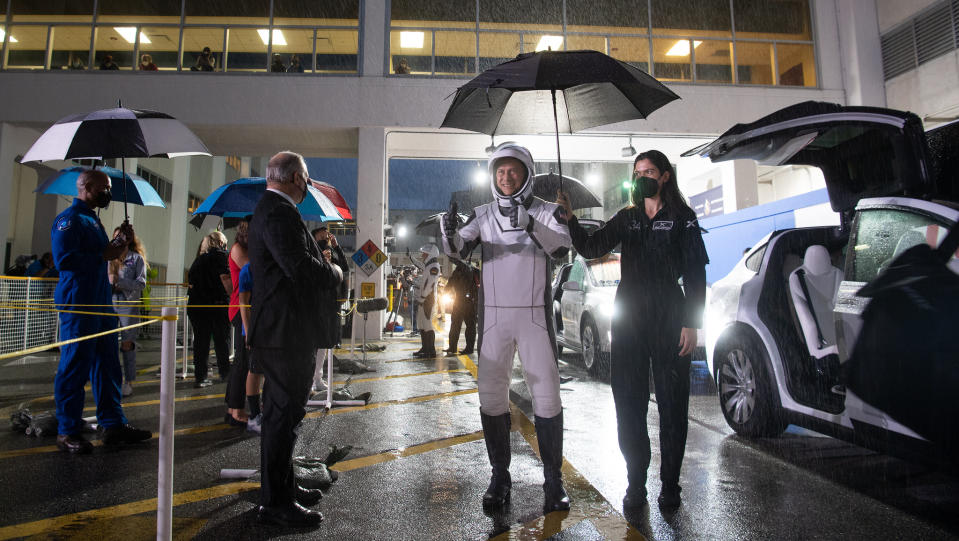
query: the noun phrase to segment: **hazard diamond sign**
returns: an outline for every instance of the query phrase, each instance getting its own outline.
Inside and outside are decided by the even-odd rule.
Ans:
[[[387,260],[387,257],[372,240],[367,240],[350,258],[356,263],[357,267],[361,268],[367,275],[371,275],[375,270]]]

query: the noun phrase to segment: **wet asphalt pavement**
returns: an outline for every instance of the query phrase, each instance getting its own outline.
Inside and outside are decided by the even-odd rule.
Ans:
[[[176,538],[219,539],[507,539],[857,539],[878,538],[947,539],[959,536],[959,476],[926,466],[907,462],[791,426],[781,438],[748,441],[733,434],[725,423],[703,365],[694,365],[688,442],[682,476],[683,504],[677,512],[665,515],[658,508],[658,417],[653,403],[648,418],[654,453],[647,486],[652,506],[624,517],[625,467],[617,445],[615,415],[608,385],[587,375],[576,353],[564,353],[561,372],[574,379],[562,387],[566,425],[564,474],[574,509],[542,517],[542,468],[536,453],[531,406],[518,363],[513,373],[512,504],[505,513],[485,515],[479,502],[490,476],[472,373],[475,356],[413,360],[410,354],[419,347],[418,338],[385,338],[386,351],[368,354],[369,373],[354,375],[349,389],[354,393],[372,392],[368,407],[310,410],[300,432],[297,454],[325,457],[332,445],[352,445],[352,453],[334,467],[341,476],[318,506],[326,518],[317,530],[288,530],[256,523],[257,480],[219,479],[220,468],[258,468],[259,437],[223,424],[225,384],[193,390],[192,380],[177,380],[174,527]],[[150,539],[155,537],[157,440],[122,448],[96,447],[92,456],[71,456],[55,451],[53,437],[34,438],[3,430],[0,439],[0,539],[29,537],[50,538]],[[57,357],[42,355],[0,365],[0,406],[5,417],[22,401],[36,410],[52,409],[52,382]],[[134,395],[123,400],[131,424],[157,431],[159,387],[155,374],[160,352],[149,341],[140,355],[141,374]]]

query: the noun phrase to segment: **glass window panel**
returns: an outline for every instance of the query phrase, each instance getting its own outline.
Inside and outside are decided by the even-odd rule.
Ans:
[[[406,31],[393,29],[390,33],[390,48],[391,54],[390,73],[397,74],[428,74],[432,72],[431,62],[432,48],[432,31],[414,30]],[[474,40],[472,49],[475,49],[475,34],[469,34]],[[401,62],[405,60],[405,66],[401,67]]]
[[[809,0],[779,0],[772,2],[765,0],[733,0],[735,19],[735,24],[737,35],[744,38],[806,40],[812,40]]]
[[[10,12],[14,21],[23,22],[88,22],[92,21],[94,6],[94,0],[60,0],[56,1],[18,0],[12,0]]]
[[[476,32],[436,31],[436,73],[444,75],[449,74],[472,74],[476,72]]]
[[[270,0],[186,0],[186,7],[185,11],[187,23],[232,24],[261,24],[265,25],[269,24]]]
[[[132,70],[136,63],[133,58],[134,46],[133,42],[136,38],[136,27],[131,26],[127,27],[104,26],[98,25],[96,29],[94,55],[97,69],[105,70],[112,69],[110,60],[121,70]]]
[[[295,73],[311,72],[313,68],[313,44],[314,34],[313,29],[300,29],[285,28],[274,30],[281,32],[286,45],[279,45],[277,38],[274,39],[273,52],[281,55],[288,72]]]
[[[602,32],[621,33],[626,32],[637,33],[648,33],[648,19],[647,2],[624,2],[620,0],[566,0],[566,12],[567,30],[571,32]]]
[[[340,73],[356,73],[358,69],[357,55],[358,51],[358,30],[339,30],[317,29],[316,46],[317,55],[316,68],[317,72]]]
[[[703,40],[701,44],[695,48],[696,81],[702,83],[733,83],[732,54],[732,42],[715,40]]]
[[[72,69],[77,70],[86,69],[89,65],[89,48],[92,29],[88,26],[57,26],[52,28],[53,35],[52,42],[53,50],[51,60],[51,69]]]
[[[686,81],[691,80],[691,39],[653,39],[653,59],[656,78],[660,80],[675,81]]]
[[[301,0],[274,0],[274,25],[354,26],[358,26],[359,8],[359,0],[329,0],[305,2]]]
[[[175,70],[177,66],[177,61],[179,34],[179,27],[141,27],[141,34],[140,53],[150,55],[154,64],[156,64],[159,70]],[[188,64],[185,59],[183,68],[187,69],[195,63],[192,61]],[[148,39],[149,43],[142,39],[144,35]],[[222,40],[222,30],[220,30],[220,40]]]
[[[679,34],[699,36],[724,37],[731,37],[732,22],[730,16],[728,0],[686,0],[679,2],[672,0],[651,0],[651,20],[653,33],[664,34]]]
[[[391,0],[391,26],[416,26],[461,27],[466,28],[475,27],[476,17],[476,0]]]
[[[485,23],[502,23],[514,28],[518,25],[533,25],[540,28],[554,26],[562,27],[562,3],[555,0],[526,0],[519,2],[512,0],[479,0],[479,18],[481,26]]]
[[[479,37],[479,71],[482,71],[506,61],[514,59],[520,52],[520,35],[513,33],[489,32],[480,32]]]
[[[226,71],[265,71],[267,67],[267,45],[261,37],[260,29],[246,28],[230,28],[228,36],[227,56],[223,66]],[[278,41],[275,35],[273,40]]]
[[[18,26],[10,25],[7,37],[7,57],[4,63],[5,67],[13,68],[44,69],[48,27],[44,26]]]
[[[605,54],[607,51],[607,40],[605,36],[579,35],[568,35],[566,42],[567,50],[593,50],[601,52]]]
[[[644,37],[640,38],[610,37],[610,56],[624,62],[626,62],[642,70],[649,72],[649,39]]]
[[[183,51],[182,66],[183,70],[200,71],[218,71],[222,69],[224,45],[223,40],[224,28],[209,27],[211,28],[186,28],[183,32]],[[205,56],[203,52],[204,48],[210,48],[210,53]]]
[[[816,71],[813,48],[813,44],[790,44],[780,43],[776,45],[779,81],[779,85],[817,87]]]
[[[98,0],[98,22],[145,23],[171,23],[176,24],[180,23],[181,5],[181,0]]]
[[[737,79],[740,84],[761,84],[770,85],[774,83],[773,76],[773,43],[765,43],[737,42],[736,47]]]

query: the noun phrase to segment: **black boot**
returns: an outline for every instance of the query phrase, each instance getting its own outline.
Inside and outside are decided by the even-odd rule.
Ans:
[[[535,425],[541,458],[543,462],[544,472],[544,513],[555,511],[570,510],[570,500],[563,486],[561,470],[563,459],[563,416],[562,411],[559,415],[549,418],[535,417]]]
[[[481,412],[481,418],[487,450],[492,469],[492,474],[489,486],[483,496],[483,508],[497,508],[507,505],[510,499],[511,479],[508,469],[511,461],[510,439],[511,421],[509,412],[498,416],[487,415]]]
[[[418,352],[414,353],[414,356],[419,357],[436,357],[435,344],[435,331],[422,331],[421,333],[422,349]]]
[[[466,340],[466,345],[464,350],[460,351],[460,354],[467,354],[465,355],[472,354],[474,351],[474,343],[475,337],[472,341],[468,336]]]

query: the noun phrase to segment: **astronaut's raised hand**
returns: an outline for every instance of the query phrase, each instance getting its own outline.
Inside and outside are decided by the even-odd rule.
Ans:
[[[520,202],[515,199],[511,199],[512,205],[510,208],[509,214],[511,227],[525,229],[529,224],[531,219],[527,210]]]
[[[448,212],[444,213],[442,217],[442,228],[444,236],[448,237],[452,237],[455,233],[458,226],[457,211],[457,203],[452,201]]]

